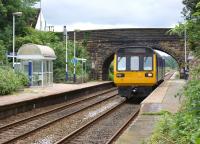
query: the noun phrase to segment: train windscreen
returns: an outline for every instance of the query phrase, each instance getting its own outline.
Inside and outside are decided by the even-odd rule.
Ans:
[[[117,70],[120,71],[144,71],[142,70],[148,71],[153,70],[153,53],[154,53],[152,49],[151,48],[139,47],[129,47],[127,48],[122,48],[118,50],[117,55]]]
[[[143,61],[144,61],[143,65],[143,69],[146,70],[152,70],[152,65],[153,65],[152,61],[152,57],[150,56],[145,56]]]
[[[118,63],[117,69],[121,71],[126,70],[126,57],[124,56],[119,56],[118,59],[117,63]]]

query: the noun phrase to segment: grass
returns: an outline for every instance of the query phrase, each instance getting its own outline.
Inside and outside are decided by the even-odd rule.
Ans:
[[[158,112],[145,112],[141,114],[143,115],[158,115],[171,114],[169,111],[162,110]]]

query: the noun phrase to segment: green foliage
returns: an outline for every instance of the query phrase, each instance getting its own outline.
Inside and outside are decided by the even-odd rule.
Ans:
[[[16,75],[20,83],[20,86],[24,87],[22,86],[28,86],[29,82],[29,80],[27,76],[28,75],[23,74],[25,73],[20,72],[16,72]]]
[[[39,31],[34,29],[30,27],[26,27],[24,32],[25,34],[25,36],[21,37],[17,37],[16,42],[17,40],[17,44],[16,47],[19,47],[23,45],[24,44],[31,43],[43,45],[49,45],[49,47],[52,43],[56,43],[59,42],[59,38],[56,35],[56,33],[50,32]]]
[[[197,6],[196,6],[199,2],[199,0],[183,0],[183,4],[186,6],[183,8],[182,14],[188,19],[191,19],[193,12],[194,14],[197,10]]]
[[[108,80],[113,81],[114,79],[114,67],[113,62],[112,62],[109,68],[109,75]]]
[[[164,144],[173,144],[171,143],[178,144],[189,144],[187,143],[195,144],[199,144],[200,142],[200,127],[199,129],[200,121],[200,81],[194,77],[193,78],[195,79],[193,79],[187,83],[187,85],[184,90],[185,102],[182,106],[182,108],[179,112],[175,114],[171,114],[167,113],[162,117],[154,132],[154,133],[149,142],[149,143],[153,144],[157,143]],[[192,72],[192,73],[196,75],[198,73],[199,76],[199,69],[198,67],[198,71]]]
[[[189,42],[189,46],[190,50],[192,50],[196,56],[200,56],[200,4],[199,0],[192,0],[194,1],[189,0],[185,0],[182,2],[186,5],[183,11],[187,19],[187,21],[183,24],[181,24],[181,23],[175,26],[175,28],[171,29],[169,33],[172,34],[178,34],[178,35],[183,37],[184,35],[184,29],[186,29],[187,33],[187,41]]]
[[[6,49],[3,43],[4,42],[0,40],[0,65],[7,64],[6,51]]]
[[[43,45],[47,45],[52,48],[53,48],[57,57],[55,61],[54,62],[54,82],[65,82],[65,77],[66,57],[66,46],[64,41],[55,34],[57,33],[52,32],[48,32],[38,31],[32,28],[28,27],[25,30],[25,34],[27,34],[23,37],[18,37],[17,39],[18,47],[19,47],[24,44],[29,43],[39,44]],[[87,41],[85,39],[84,43],[82,43],[76,42],[76,57],[80,58],[84,58],[88,59],[88,54],[86,50]],[[69,77],[73,78],[73,65],[71,62],[71,61],[73,58],[74,50],[74,46],[73,42],[69,41],[68,42],[68,65]],[[82,62],[81,64],[80,60],[76,66],[76,71],[77,77],[81,77],[82,73]],[[87,69],[89,69],[88,62],[87,64]]]
[[[4,95],[9,94],[14,91],[15,91],[20,88],[22,88],[25,84],[26,86],[28,81],[27,78],[21,73],[16,73],[12,71],[14,70],[8,67],[4,66],[5,67],[0,67],[0,95]]]
[[[170,112],[163,110],[162,110],[158,112],[145,112],[141,114],[143,115],[159,115],[170,114]]]
[[[167,67],[171,67],[169,68],[174,69],[178,68],[178,65],[175,59],[170,56],[166,56],[165,58],[164,56],[165,62],[165,66]]]
[[[0,0],[0,40],[3,40],[4,44],[5,45],[7,50],[10,51],[12,50],[12,28],[13,20],[12,22],[13,17],[12,13],[17,12],[19,11],[23,13],[21,17],[17,17],[16,15],[16,36],[24,36],[25,34],[25,28],[28,26],[33,26],[36,21],[35,17],[37,12],[37,10],[36,9],[32,7],[35,3],[39,1],[40,0]]]
[[[157,126],[153,135],[148,143],[155,144],[200,144],[200,127],[199,129],[200,121],[200,83],[199,79],[200,71],[200,66],[198,66],[190,72],[191,80],[187,84],[184,90],[185,102],[182,107],[181,111],[173,115],[169,114],[164,115],[161,120]],[[185,7],[183,13],[187,20],[185,24],[180,24],[175,27],[175,29],[171,30],[172,34],[176,34],[181,35],[183,34],[185,27],[187,31],[187,36],[189,43],[190,50],[192,50],[195,55],[199,57],[200,55],[200,4],[199,0],[183,0]]]
[[[57,57],[57,58],[54,62],[54,78],[55,82],[65,82],[65,74],[66,60],[66,56],[65,54],[66,50],[65,43],[63,42],[59,42],[51,44],[51,46],[54,50]],[[73,42],[69,41],[68,42],[68,74],[71,79],[72,79],[73,75],[73,67],[74,67],[72,62],[70,61],[73,59],[74,49]],[[88,59],[88,54],[86,50],[86,47],[83,47],[82,44],[77,43],[76,52],[76,57],[80,58],[84,58]],[[76,66],[76,70],[77,78],[81,77],[82,73],[82,65],[81,61],[79,61]],[[87,71],[89,68],[89,64],[87,60]]]
[[[50,32],[46,32],[38,31],[30,27],[35,25],[36,20],[36,16],[38,12],[38,10],[33,7],[34,4],[40,0],[0,0],[0,62],[4,64],[6,60],[5,57],[5,52],[10,51],[12,51],[12,30],[13,18],[12,13],[15,12],[20,11],[23,13],[21,17],[16,17],[16,52],[23,44],[30,43],[38,44],[42,45],[46,45],[54,49],[56,54],[57,58],[54,62],[54,78],[56,82],[64,82],[65,80],[65,44],[62,39],[62,37],[59,37],[56,33]],[[76,48],[77,52],[76,53],[76,57],[80,58],[84,58],[88,59],[88,55],[86,49],[89,33],[84,33],[84,40],[81,44],[77,42]],[[69,41],[68,44],[68,62],[69,76],[72,77],[73,67],[73,63],[72,65],[71,60],[73,57],[73,43]],[[81,71],[82,65],[80,61],[76,66],[77,77],[81,76],[82,69]],[[87,69],[89,69],[88,60],[87,62]]]
[[[170,29],[168,33],[171,35],[175,35],[182,36],[184,35],[184,29],[188,26],[186,24],[180,23],[179,24],[175,26],[175,28]]]

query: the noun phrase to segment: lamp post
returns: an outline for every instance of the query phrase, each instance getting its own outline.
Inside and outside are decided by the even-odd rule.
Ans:
[[[186,24],[184,27],[184,46],[185,50],[184,48],[185,52],[185,72],[187,69],[187,37]]]
[[[189,71],[187,64],[187,33],[186,24],[185,22],[184,31],[184,44],[185,50],[184,48],[185,52],[185,64],[184,77],[186,80],[188,79]]]
[[[66,48],[66,81],[68,81],[68,53],[67,40],[68,38],[66,26],[64,26],[64,32],[65,42],[66,46],[65,44]]]
[[[15,57],[14,59],[15,55],[15,16],[21,16],[22,14],[22,12],[14,12],[13,15],[13,68],[14,70],[15,61]]]

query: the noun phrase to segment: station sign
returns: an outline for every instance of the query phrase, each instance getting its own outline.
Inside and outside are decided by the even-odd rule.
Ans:
[[[74,64],[77,64],[78,60],[75,58],[74,58],[70,61]]]

